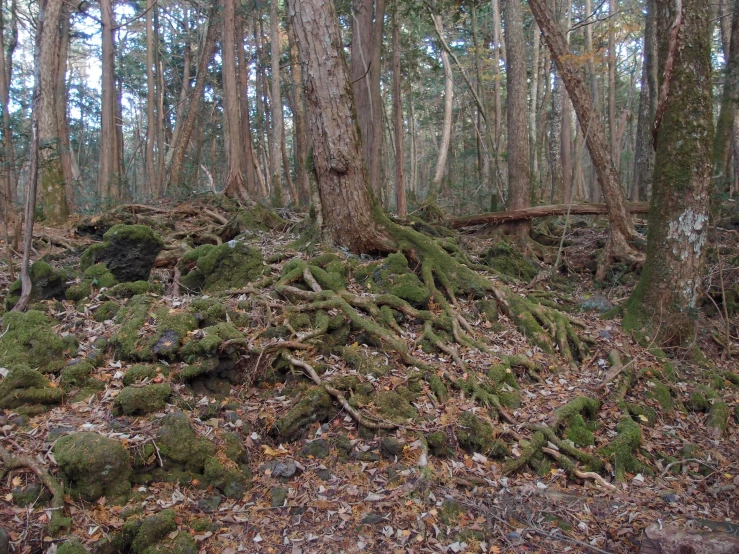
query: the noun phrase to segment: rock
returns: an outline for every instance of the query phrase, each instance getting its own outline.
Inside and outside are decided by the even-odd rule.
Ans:
[[[301,448],[300,454],[307,457],[310,456],[314,458],[326,458],[329,454],[329,446],[327,441],[323,439],[318,439],[307,443]]]
[[[426,436],[427,443],[431,454],[440,458],[446,458],[454,455],[454,451],[448,443],[446,433],[441,431],[437,431],[430,433]]]
[[[201,474],[205,465],[206,459],[215,454],[215,446],[207,439],[198,436],[192,428],[188,416],[181,412],[175,412],[166,416],[162,419],[157,437],[157,444],[164,462],[164,470],[179,469],[192,473]]]
[[[393,437],[386,437],[381,440],[380,450],[381,454],[385,457],[392,460],[398,457],[402,456],[403,449],[404,445],[401,441]]]
[[[46,438],[46,442],[52,443],[61,437],[67,434],[74,432],[76,428],[69,426],[60,426],[50,427]]]
[[[183,286],[191,290],[210,292],[239,288],[260,278],[268,268],[259,249],[237,240],[232,240],[219,246],[203,245],[194,249],[183,256],[180,261],[180,268],[182,275],[181,282]]]
[[[602,294],[596,294],[584,299],[577,305],[581,311],[595,311],[599,313],[603,313],[612,309],[616,306]]]
[[[32,483],[24,487],[14,487],[11,492],[12,494],[13,503],[20,507],[26,507],[33,504],[44,504],[51,500],[51,496],[47,489],[38,483]]]
[[[377,452],[371,451],[365,452],[359,452],[355,453],[354,458],[358,461],[371,462],[375,462],[380,461],[381,457]]]
[[[164,246],[160,237],[149,227],[142,225],[124,225],[118,224],[110,228],[104,235],[102,244],[94,245],[87,249],[83,255],[79,265],[85,270],[96,263],[102,262],[119,282],[147,281],[155,259]]]
[[[385,522],[384,518],[378,514],[371,512],[362,518],[361,523],[369,525],[379,524]]]
[[[350,439],[345,435],[340,434],[335,437],[334,441],[334,445],[339,452],[348,455],[351,451],[353,447]]]
[[[125,386],[129,386],[144,380],[147,379],[151,380],[160,375],[169,375],[168,367],[163,364],[137,364],[130,367],[123,377],[123,382]]]
[[[319,469],[316,474],[319,478],[324,481],[328,481],[331,480],[332,476],[331,471],[328,469]]]
[[[204,469],[204,480],[215,487],[227,497],[233,499],[240,499],[246,491],[246,487],[250,476],[237,469],[224,466],[216,457],[211,457],[205,460]]]
[[[77,352],[77,339],[72,335],[62,339],[52,331],[52,326],[56,324],[43,313],[35,310],[30,310],[26,312],[8,312],[3,315],[3,325],[4,335],[0,343],[0,366],[11,369],[23,366],[30,368],[37,368],[42,373],[56,373],[66,366],[64,355]]]
[[[285,502],[287,498],[288,491],[282,487],[273,487],[271,490],[271,507],[276,508],[284,506]]]
[[[130,415],[142,415],[161,411],[165,408],[167,399],[171,396],[172,392],[170,385],[166,383],[135,387],[133,386],[124,387],[115,398],[114,403],[114,410],[117,414]]]
[[[397,391],[382,391],[375,394],[371,397],[373,402],[377,408],[378,415],[383,418],[395,423],[401,424],[406,423],[408,419],[413,419],[417,417],[418,413],[414,407],[403,397]]]
[[[96,290],[107,289],[116,285],[118,282],[114,275],[109,271],[105,264],[100,263],[88,267],[83,273],[82,279],[79,283],[72,286],[66,291],[66,297],[68,300],[77,301],[84,299],[93,292],[93,288]]]
[[[136,554],[142,554],[150,547],[166,539],[168,535],[177,529],[177,525],[175,521],[176,514],[172,509],[167,509],[146,518],[141,523],[131,544],[131,550]]]
[[[32,302],[42,300],[63,300],[65,297],[66,284],[69,278],[63,271],[58,271],[45,262],[41,261],[37,261],[30,266],[29,273],[32,284],[31,295],[29,300]],[[19,278],[10,287],[7,294],[5,304],[7,311],[13,308],[20,298],[22,286]]]
[[[88,502],[93,502],[104,495],[111,504],[125,503],[129,495],[131,486],[129,481],[132,471],[129,453],[119,441],[91,432],[80,432],[63,437],[56,442],[53,451],[66,487],[72,496]]]
[[[667,493],[669,494],[665,494],[661,495],[661,498],[664,502],[669,503],[674,503],[678,502],[679,498],[680,497],[676,494],[672,493]]]
[[[94,367],[88,362],[75,359],[76,360],[71,360],[67,367],[62,370],[61,375],[60,383],[63,389],[67,392],[75,388],[79,389],[85,386],[90,378]]]
[[[300,438],[314,422],[327,422],[335,411],[331,397],[323,387],[314,387],[302,393],[301,398],[286,415],[277,421],[270,433],[282,441],[291,442]]]
[[[0,554],[9,554],[9,537],[6,531],[0,526]]]
[[[271,474],[273,477],[284,478],[288,479],[294,476],[297,472],[297,467],[294,461],[288,461],[284,462],[276,462],[272,468]]]
[[[89,554],[89,550],[84,547],[77,539],[72,539],[63,543],[59,546],[57,550],[57,554]]]
[[[209,496],[198,501],[198,508],[206,513],[215,513],[222,502],[223,498],[219,495],[212,495],[214,496]]]
[[[0,382],[0,408],[11,409],[30,414],[37,414],[47,410],[49,406],[58,404],[62,401],[63,393],[61,389],[52,387],[50,381],[39,372],[24,366],[20,366],[15,369],[11,369],[7,376]]]

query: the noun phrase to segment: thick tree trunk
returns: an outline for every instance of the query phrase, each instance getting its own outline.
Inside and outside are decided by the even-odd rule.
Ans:
[[[404,135],[401,95],[401,61],[400,24],[398,14],[398,0],[395,0],[393,7],[392,49],[393,53],[392,61],[393,99],[393,122],[395,141],[395,188],[396,210],[398,217],[407,217],[407,207],[405,182]]]
[[[73,154],[70,141],[68,120],[67,116],[68,94],[66,79],[70,37],[70,15],[68,5],[64,4],[62,8],[60,32],[60,44],[57,61],[56,72],[56,105],[58,125],[60,140],[60,153],[68,206],[71,211],[75,211],[76,201],[75,186],[80,176],[74,173],[75,165],[72,160]]]
[[[224,126],[227,138],[226,143],[226,149],[228,169],[224,194],[229,197],[245,201],[248,199],[244,177],[242,173],[242,161],[241,157],[243,152],[242,140],[241,119],[236,71],[235,32],[235,11],[234,0],[222,0],[222,26],[223,32],[221,42],[222,73],[224,102]]]
[[[551,52],[559,74],[564,82],[578,117],[581,128],[585,130],[588,147],[593,165],[596,169],[605,200],[609,210],[609,253],[615,257],[634,260],[639,259],[627,242],[636,236],[633,224],[626,211],[624,195],[619,182],[618,175],[608,148],[603,127],[593,108],[592,100],[580,73],[571,56],[562,33],[545,4],[542,0],[529,0],[529,4]]]
[[[520,0],[507,0],[504,10],[505,35],[507,56],[506,63],[506,80],[508,96],[507,107],[507,118],[508,132],[507,136],[509,205],[512,210],[530,207],[530,170],[528,134],[527,77],[525,45],[521,12]],[[528,236],[530,231],[530,223],[525,220],[514,225],[514,233],[520,237]]]
[[[185,115],[181,130],[173,147],[173,152],[168,181],[170,187],[177,186],[184,186],[182,174],[186,149],[195,126],[198,114],[207,76],[207,67],[215,52],[216,46],[217,26],[215,18],[218,10],[217,4],[211,8],[208,19],[208,27],[205,39],[202,45],[198,65],[195,86]]]
[[[446,50],[442,46],[441,51],[441,59],[445,77],[444,100],[444,118],[442,126],[442,134],[433,178],[429,190],[428,197],[433,200],[438,196],[446,168],[447,159],[451,138],[453,107],[453,80],[452,69],[449,57]],[[433,21],[441,40],[443,40],[443,23],[441,15],[432,15]]]
[[[248,90],[248,81],[249,69],[245,56],[246,40],[245,29],[243,16],[239,14],[236,18],[236,36],[238,40],[236,48],[236,54],[238,63],[239,83],[239,126],[241,133],[241,145],[242,149],[241,160],[241,167],[247,191],[255,198],[261,193],[257,189],[257,181],[252,139]]]
[[[155,197],[159,196],[160,192],[159,174],[155,159],[156,135],[156,95],[154,68],[155,58],[155,47],[153,23],[156,8],[155,0],[147,0],[146,27],[146,41],[147,53],[146,57],[147,69],[147,121],[146,144],[146,168],[148,183],[148,192]]]
[[[608,124],[610,137],[611,156],[618,171],[618,166],[617,162],[619,146],[617,138],[616,107],[616,53],[615,32],[616,0],[609,0],[608,39]]]
[[[38,139],[39,143],[38,164],[39,185],[41,190],[43,212],[46,220],[53,224],[64,222],[69,216],[63,172],[60,154],[61,141],[59,132],[56,105],[56,71],[40,71],[39,78],[38,119]],[[63,0],[48,0],[45,7],[39,50],[39,64],[41,68],[57,68],[58,52],[60,44],[60,19]]]
[[[734,125],[735,114],[739,106],[739,0],[735,1],[731,26],[731,36],[728,55],[726,63],[724,82],[720,111],[716,129],[713,152],[713,171],[715,176],[725,176],[720,180],[724,183],[728,182],[726,175],[731,149],[732,134],[735,130]]]
[[[345,247],[354,252],[374,252],[388,247],[386,234],[379,225],[373,212],[377,209],[369,187],[367,171],[361,149],[361,138],[355,124],[356,118],[348,69],[343,56],[343,49],[332,0],[287,0],[288,14],[292,21],[300,57],[306,97],[309,125],[313,146],[313,161],[326,231],[336,245]]]
[[[300,203],[304,205],[310,203],[310,182],[307,163],[309,150],[302,77],[298,55],[297,47],[295,43],[294,32],[288,16],[288,32],[291,67],[290,72],[292,84],[292,98],[295,135],[295,161]]]
[[[493,18],[493,38],[492,51],[493,57],[492,61],[493,65],[495,117],[494,126],[494,140],[495,144],[500,144],[500,139],[502,128],[502,110],[501,87],[500,64],[501,55],[503,46],[501,38],[501,20],[500,15],[499,0],[491,0],[491,6]],[[499,163],[495,159],[494,164]]]
[[[272,132],[270,146],[270,168],[271,182],[273,189],[273,202],[278,206],[282,204],[283,200],[282,188],[281,155],[283,131],[283,115],[281,93],[281,81],[279,64],[281,51],[281,46],[279,22],[278,0],[270,0],[270,35],[271,57],[271,97],[270,101],[272,125]]]
[[[537,102],[539,91],[539,71],[540,37],[540,31],[535,21],[532,23],[532,61],[533,59],[531,77],[529,115],[529,144],[530,150],[529,157],[531,170],[530,171],[531,179],[535,182],[539,180],[538,171],[537,146]]]
[[[98,189],[102,197],[114,202],[120,200],[121,193],[120,188],[121,181],[118,139],[116,125],[117,105],[117,94],[115,82],[115,69],[114,18],[111,0],[101,0],[100,4],[102,27],[102,67],[101,146],[98,176]]]
[[[661,80],[667,98],[657,132],[654,179],[649,222],[647,257],[638,286],[630,298],[623,324],[628,329],[646,329],[663,344],[682,345],[690,343],[695,335],[696,314],[707,234],[712,167],[711,154],[713,131],[711,79],[711,44],[708,0],[683,0],[679,14],[670,0],[657,0],[657,20],[659,56],[661,70],[672,60],[672,70]],[[670,32],[674,26],[677,30],[677,37]]]

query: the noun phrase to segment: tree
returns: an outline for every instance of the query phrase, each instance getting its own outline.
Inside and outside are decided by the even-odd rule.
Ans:
[[[716,126],[716,134],[714,142],[713,157],[714,175],[720,176],[725,174],[729,159],[732,131],[736,132],[734,122],[736,113],[739,108],[739,0],[736,0],[733,12],[730,43],[728,57],[726,61],[724,84],[718,120]]]
[[[283,115],[281,91],[280,62],[281,46],[278,10],[278,0],[270,0],[270,34],[271,56],[271,93],[272,129],[270,153],[271,157],[270,162],[271,182],[273,189],[273,196],[278,204],[282,203],[281,166],[282,159],[283,123]]]
[[[335,9],[332,0],[288,0],[288,11],[294,30],[302,67],[310,132],[313,140],[313,161],[326,233],[333,243],[356,253],[377,253],[400,252],[419,265],[422,280],[445,315],[441,320],[432,314],[418,312],[402,301],[387,299],[396,308],[425,320],[428,337],[436,337],[432,330],[446,320],[453,330],[456,342],[468,345],[476,344],[468,333],[474,333],[467,321],[456,309],[456,294],[491,294],[503,312],[514,321],[533,343],[550,352],[557,348],[564,357],[571,360],[583,356],[586,349],[572,328],[572,321],[562,314],[545,306],[532,304],[527,299],[473,271],[468,265],[453,258],[440,242],[413,229],[395,224],[386,217],[372,194],[363,157],[348,69],[343,54]],[[402,341],[394,339],[392,333],[373,327],[369,331],[396,348],[405,361],[415,362]],[[327,298],[350,314],[347,302],[362,302],[353,297],[327,294]],[[298,288],[291,287],[290,294],[301,294]],[[457,248],[456,253],[464,258],[464,253]]]
[[[116,129],[116,119],[118,98],[115,81],[115,67],[114,18],[111,0],[101,0],[100,5],[102,25],[102,93],[101,126],[101,148],[98,178],[98,189],[101,196],[114,202],[120,199],[121,193],[120,188],[122,176],[121,161],[119,154],[121,150]]]
[[[400,22],[398,16],[398,0],[395,0],[393,5],[392,20],[392,49],[393,53],[392,60],[393,106],[393,118],[395,142],[395,187],[396,209],[397,215],[401,217],[407,217],[407,209],[404,168],[404,139],[401,88],[401,56],[400,33]]]
[[[529,0],[529,4],[560,75],[566,87],[578,117],[581,129],[584,129],[592,162],[596,170],[602,191],[608,208],[609,225],[609,238],[607,248],[607,253],[599,271],[599,278],[604,276],[604,267],[611,257],[634,262],[642,261],[640,257],[627,242],[637,237],[635,229],[626,209],[624,195],[620,185],[618,173],[607,145],[605,132],[599,118],[593,109],[592,100],[577,66],[570,55],[563,33],[543,0]]]
[[[155,47],[153,23],[154,17],[154,11],[156,8],[155,0],[147,0],[146,27],[146,49],[147,53],[146,57],[147,99],[147,122],[146,145],[146,164],[149,189],[153,195],[159,195],[160,191],[159,175],[155,162],[156,129],[157,127],[155,111],[156,103],[156,90],[154,76],[154,69]]]
[[[15,201],[17,186],[17,174],[15,170],[15,155],[10,120],[9,102],[10,98],[10,85],[13,69],[13,55],[18,43],[18,26],[17,22],[15,0],[10,10],[9,33],[9,39],[6,46],[5,39],[5,17],[0,5],[0,101],[2,105],[2,124],[4,163],[2,174],[3,184],[2,188],[3,200],[3,216],[7,225],[10,215],[14,210],[13,205]]]
[[[660,102],[657,111],[656,154],[648,233],[647,257],[638,285],[629,300],[623,323],[626,329],[644,329],[663,344],[686,345],[694,338],[697,305],[707,236],[709,201],[711,186],[713,125],[711,83],[711,29],[708,0],[683,0],[680,12],[676,12],[673,1],[657,0],[657,26],[661,84]]]
[[[506,63],[506,80],[508,95],[507,115],[508,131],[507,139],[509,192],[510,210],[530,207],[530,170],[529,157],[526,55],[520,4],[520,0],[507,0],[504,10],[505,35],[507,56]],[[524,221],[514,225],[515,233],[520,237],[528,236],[530,231],[530,222]]]
[[[430,186],[428,195],[431,200],[435,201],[440,189],[442,180],[446,169],[447,160],[451,139],[452,120],[453,110],[453,78],[452,69],[447,49],[443,47],[444,40],[443,35],[443,21],[441,15],[436,15],[432,14],[432,19],[438,35],[442,44],[441,57],[445,80],[444,93],[444,118],[442,128],[442,132],[437,159],[432,182]]]

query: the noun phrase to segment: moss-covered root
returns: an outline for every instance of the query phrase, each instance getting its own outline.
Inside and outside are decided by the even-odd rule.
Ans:
[[[644,469],[643,464],[636,458],[636,454],[642,442],[642,434],[639,425],[635,423],[630,416],[625,415],[617,427],[618,435],[616,438],[603,448],[599,449],[598,454],[612,462],[614,467],[616,478],[619,482],[624,480],[626,472],[638,472]]]
[[[715,438],[720,438],[726,430],[729,416],[729,408],[726,402],[716,399],[710,409],[706,423]]]
[[[537,430],[533,435],[529,443],[524,449],[520,457],[514,459],[507,462],[504,466],[502,472],[504,476],[510,475],[518,471],[530,462],[535,455],[542,450],[540,449],[548,443],[543,432]]]
[[[588,470],[600,472],[605,465],[600,458],[577,448],[569,441],[564,441],[557,436],[553,429],[546,425],[532,425],[528,427],[535,431],[539,431],[543,433],[546,439],[557,447],[561,452],[585,465]]]
[[[585,328],[583,324],[563,313],[546,306],[535,304],[506,288],[500,287],[493,290],[496,300],[507,317],[511,319],[531,343],[545,351],[551,353],[558,351],[563,358],[571,363],[584,359],[588,352],[585,340],[580,338],[575,331],[575,326]]]

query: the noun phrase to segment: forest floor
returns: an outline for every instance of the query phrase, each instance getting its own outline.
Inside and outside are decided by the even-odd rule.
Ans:
[[[286,265],[323,254],[296,242],[300,213],[280,211],[286,224],[270,223],[263,231],[242,222],[230,233],[262,252],[266,278],[261,288],[233,285],[203,297],[171,282],[180,278],[185,243],[221,242],[219,232],[234,222],[234,213],[211,201],[158,210],[143,207],[123,209],[60,229],[38,226],[35,261],[44,256],[54,268],[77,267],[83,248],[99,239],[98,229],[114,222],[149,224],[161,234],[166,245],[151,274],[147,308],[166,311],[145,313],[133,341],[152,336],[158,340],[128,349],[121,337],[127,316],[94,317],[101,306],[131,314],[130,299],[112,296],[94,280],[89,294],[76,301],[48,300],[34,306],[46,312],[58,337],[76,336],[80,346],[64,351],[65,362],[46,372],[51,388],[65,391],[62,399],[43,410],[0,409],[0,445],[14,456],[28,456],[62,482],[55,443],[84,430],[121,442],[134,460],[128,501],[115,502],[105,496],[88,503],[66,490],[64,508],[72,523],[54,537],[47,528],[54,512],[34,470],[10,471],[0,482],[0,528],[7,531],[11,553],[55,552],[73,536],[92,552],[308,553],[313,552],[648,552],[644,530],[653,525],[739,536],[739,365],[731,353],[739,353],[739,309],[728,293],[739,290],[739,234],[734,228],[711,229],[710,281],[701,314],[698,344],[707,359],[691,362],[681,350],[665,353],[622,331],[619,318],[602,319],[599,312],[626,301],[639,276],[628,268],[614,268],[605,285],[593,283],[594,255],[606,240],[602,222],[580,217],[567,235],[561,272],[544,280],[533,278],[550,266],[539,260],[524,273],[516,263],[504,279],[513,290],[531,296],[530,280],[539,296],[585,323],[579,334],[592,339],[588,355],[573,365],[532,345],[503,314],[486,314],[480,299],[459,298],[459,307],[488,351],[456,345],[463,367],[449,353],[424,343],[421,322],[406,318],[398,325],[409,352],[432,370],[410,366],[354,325],[335,324],[331,336],[344,343],[323,348],[308,337],[318,317],[302,320],[275,286]],[[188,478],[155,478],[168,462],[161,443],[167,416],[184,411],[198,439],[209,441],[224,466],[244,474],[243,488],[230,489],[206,470],[193,470]],[[546,424],[573,449],[606,461],[595,472],[556,461],[564,446],[551,444],[531,455],[534,427]],[[383,266],[365,266],[383,261],[336,252],[328,261],[343,263],[347,289],[362,297]],[[315,368],[320,378],[351,400],[354,415],[334,397],[297,414],[296,407],[318,389],[300,364],[286,363],[290,356]],[[168,384],[168,395],[155,411],[127,407],[118,397],[122,390]],[[493,260],[501,238],[479,231],[456,239],[476,261]],[[131,526],[167,509],[175,517],[154,540],[121,539]],[[210,313],[180,336],[161,334],[164,315],[198,312]],[[243,337],[223,336],[213,350],[184,349],[206,338],[216,319],[237,328]],[[624,416],[638,429],[638,443],[629,454],[607,448],[621,437]],[[561,222],[533,224],[553,259],[562,230]],[[561,408],[580,396],[593,400],[595,409],[574,412],[579,423],[561,420]],[[474,379],[488,380],[485,390],[506,402],[496,407],[460,384]],[[73,380],[67,364],[95,356],[84,382]],[[179,343],[173,355],[141,354],[141,349],[161,346],[163,338]],[[142,362],[153,372],[136,383],[125,374]],[[0,295],[7,296],[11,281],[6,262],[0,270]],[[220,368],[194,370],[198,356],[216,358]],[[357,413],[373,422],[394,428],[380,431],[357,426]],[[236,455],[226,454],[235,436]],[[0,388],[9,371],[0,368]],[[332,322],[338,311],[326,309]]]

